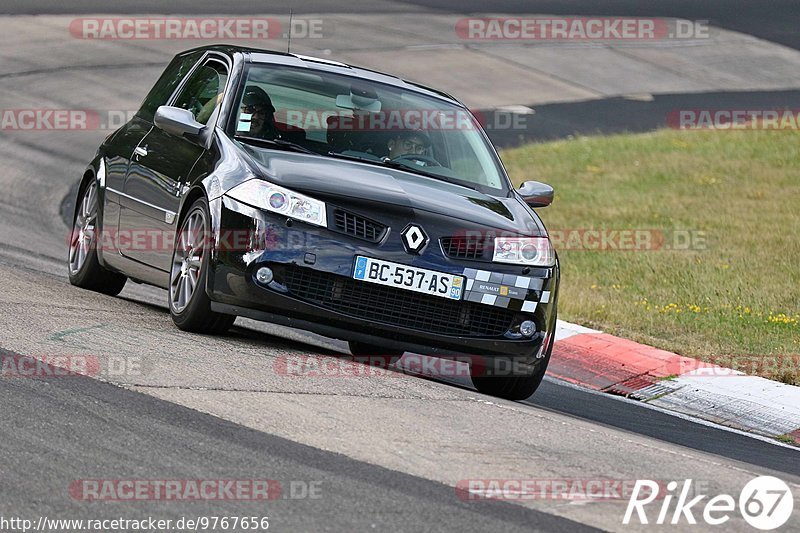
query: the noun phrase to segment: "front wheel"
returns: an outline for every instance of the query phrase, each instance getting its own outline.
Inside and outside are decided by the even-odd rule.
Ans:
[[[72,285],[108,295],[114,296],[121,292],[127,280],[124,275],[110,271],[100,265],[97,255],[98,237],[97,232],[98,212],[98,189],[96,181],[92,180],[82,187],[78,196],[78,203],[73,223],[72,232],[70,236],[68,261],[69,275],[69,280]]]
[[[508,400],[517,401],[526,399],[535,393],[544,377],[551,355],[555,338],[554,331],[550,336],[548,344],[544,351],[544,355],[529,372],[522,375],[487,375],[487,369],[481,365],[470,365],[471,382],[479,392]]]
[[[214,334],[221,334],[227,331],[235,320],[236,316],[218,313],[211,310],[211,302],[205,290],[208,267],[210,258],[209,219],[208,203],[204,198],[200,198],[192,204],[182,221],[174,246],[169,289],[169,309],[173,321],[179,329],[195,333]]]

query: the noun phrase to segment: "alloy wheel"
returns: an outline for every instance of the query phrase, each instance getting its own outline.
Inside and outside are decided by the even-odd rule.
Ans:
[[[205,215],[202,210],[196,209],[187,216],[181,228],[174,252],[171,274],[170,291],[170,301],[174,312],[180,313],[188,306],[198,286],[205,245],[205,232],[206,224]]]

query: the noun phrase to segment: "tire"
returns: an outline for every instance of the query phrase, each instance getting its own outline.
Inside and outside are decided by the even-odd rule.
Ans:
[[[225,333],[232,325],[237,316],[218,313],[211,310],[211,302],[205,290],[206,280],[210,258],[209,223],[210,218],[207,200],[203,197],[195,201],[182,219],[174,244],[168,296],[168,303],[171,317],[176,326],[183,331],[213,335]]]
[[[379,366],[383,368],[387,368],[397,362],[405,352],[397,350],[389,350],[379,346],[357,341],[348,341],[350,352],[356,357],[356,361],[366,358],[370,358],[366,362],[372,366]]]
[[[535,366],[530,374],[519,376],[496,376],[486,375],[486,369],[479,365],[470,365],[471,379],[472,383],[479,392],[496,397],[514,401],[525,400],[535,393],[544,377],[551,356],[555,338],[555,332],[550,337],[549,344],[546,348],[545,355]],[[553,323],[555,328],[555,319]]]
[[[92,179],[80,187],[78,196],[68,250],[68,261],[69,281],[74,286],[112,296],[119,294],[125,286],[127,279],[124,275],[105,269],[99,262],[97,255],[98,238],[97,234],[98,208],[97,182]]]

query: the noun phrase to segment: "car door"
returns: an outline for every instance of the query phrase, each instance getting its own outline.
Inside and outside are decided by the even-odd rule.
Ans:
[[[177,55],[169,64],[151,89],[133,118],[112,135],[104,144],[104,155],[106,166],[106,178],[103,184],[103,229],[110,232],[118,230],[120,214],[120,200],[134,150],[153,127],[153,116],[158,107],[167,103],[179,84],[197,62],[201,54],[196,51]],[[116,239],[112,239],[115,245],[120,244]],[[109,260],[114,258],[109,256]]]
[[[172,248],[183,187],[195,162],[203,155],[204,148],[192,140],[168,133],[154,125],[134,149],[121,198],[120,231],[130,235],[129,244],[122,252],[125,256],[167,272],[171,263]],[[205,56],[180,87],[170,104],[192,111],[197,121],[207,125],[215,108],[221,101],[228,77],[228,65],[220,58]]]
[[[151,129],[152,124],[135,115],[132,120],[123,126],[105,145],[104,156],[106,171],[105,180],[100,184],[103,188],[102,195],[103,207],[102,211],[103,215],[102,223],[104,231],[114,231],[118,228],[120,212],[120,196],[122,192],[134,150]],[[113,238],[112,243],[117,244],[117,240]]]

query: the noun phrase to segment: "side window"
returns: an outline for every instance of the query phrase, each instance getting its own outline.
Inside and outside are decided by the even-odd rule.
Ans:
[[[176,56],[170,63],[164,71],[159,79],[148,94],[137,113],[137,116],[152,123],[156,111],[159,106],[165,105],[181,81],[197,62],[201,56],[203,52],[194,52],[189,54]]]
[[[197,121],[206,125],[215,108],[221,101],[228,75],[226,66],[218,60],[209,59],[193,73],[181,91],[173,105],[191,111]]]

